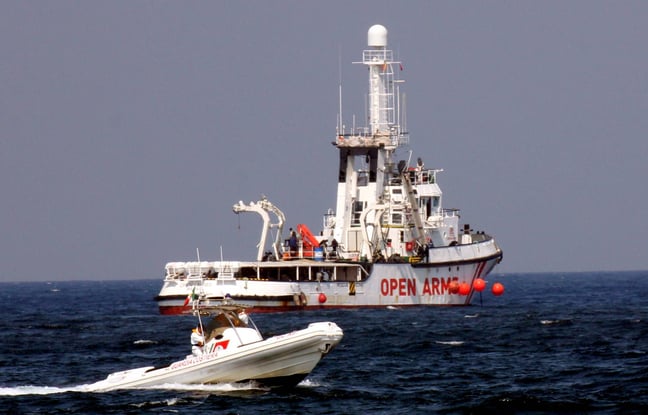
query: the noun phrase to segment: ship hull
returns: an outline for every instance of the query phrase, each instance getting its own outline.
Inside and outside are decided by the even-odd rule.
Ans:
[[[399,263],[373,263],[369,268],[360,263],[321,262],[310,260],[249,263],[237,263],[234,267],[240,275],[231,278],[197,279],[167,279],[156,299],[161,314],[183,314],[191,311],[185,300],[192,292],[197,293],[209,304],[210,300],[219,301],[226,297],[254,312],[269,312],[331,308],[361,308],[423,306],[465,306],[470,304],[474,294],[473,281],[479,278],[485,279],[502,257],[502,252],[492,240],[464,247],[450,247],[430,253],[429,257],[444,258],[433,262]],[[277,279],[243,277],[244,271],[253,269],[265,277],[271,274],[278,275]],[[463,295],[450,289],[453,282],[470,285],[470,291]],[[293,275],[293,279],[282,281],[280,275]],[[211,263],[216,267],[220,263]]]

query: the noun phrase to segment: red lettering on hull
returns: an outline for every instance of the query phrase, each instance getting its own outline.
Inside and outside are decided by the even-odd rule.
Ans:
[[[457,277],[450,277],[445,279],[441,278],[440,277],[441,283],[441,293],[444,294],[447,292],[448,292],[450,283],[454,281],[458,281],[460,279]]]
[[[416,281],[417,280],[409,278],[389,278],[381,280],[381,286],[380,288],[382,296],[417,296]],[[426,278],[423,283],[421,295],[444,295],[448,293],[450,284],[454,281],[458,281],[459,277],[455,276],[446,278],[438,277]]]
[[[401,296],[417,296],[416,284],[416,280],[407,278],[390,278],[388,279],[381,279],[381,294],[384,296],[392,296],[396,295]]]

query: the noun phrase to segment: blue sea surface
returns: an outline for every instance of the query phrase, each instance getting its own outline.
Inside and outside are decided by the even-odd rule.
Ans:
[[[499,298],[485,291],[470,307],[432,307],[310,311],[253,315],[257,324],[266,337],[302,328],[312,321],[335,321],[346,333],[341,342],[297,388],[280,392],[264,390],[252,384],[200,385],[168,385],[162,388],[94,393],[85,391],[85,386],[105,378],[110,373],[137,367],[166,365],[190,353],[189,335],[195,322],[192,316],[160,316],[153,298],[161,288],[162,280],[29,283],[0,283],[0,414],[125,414],[170,413],[193,414],[331,414],[354,413],[389,414],[533,414],[552,413],[639,414],[648,412],[648,271],[640,272],[555,273],[490,275],[489,282],[501,281],[507,289]]]

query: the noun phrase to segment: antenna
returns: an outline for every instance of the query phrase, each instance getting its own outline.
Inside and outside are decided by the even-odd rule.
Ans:
[[[342,85],[340,80],[339,89],[339,103],[338,124],[338,135],[343,135],[342,127],[343,123],[342,116]]]
[[[366,131],[370,131],[370,127],[369,124],[370,118],[368,106],[368,102],[369,98],[368,94],[365,93],[364,96],[364,113],[365,111],[364,118],[365,123],[364,127]]]
[[[339,121],[338,128],[338,135],[343,135],[343,127],[342,104],[342,73],[341,52],[341,48],[342,47],[338,46],[338,63],[339,69],[338,67],[339,73],[339,106],[338,123]]]
[[[402,132],[408,132],[407,125],[407,104],[406,95],[404,92],[402,95],[402,114],[400,114],[402,122],[401,131]]]

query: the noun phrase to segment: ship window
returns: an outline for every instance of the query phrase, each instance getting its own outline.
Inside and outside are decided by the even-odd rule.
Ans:
[[[250,267],[242,267],[236,275],[237,279],[239,276],[240,278],[251,279],[256,279],[257,277],[257,272],[256,268]]]
[[[367,186],[368,184],[368,172],[364,171],[360,171],[359,173],[358,171],[357,186]]]
[[[336,280],[339,281],[355,281],[357,278],[356,273],[357,273],[355,269],[353,268],[341,267],[336,269]]]
[[[321,267],[323,268],[316,269],[315,272],[315,277],[317,281],[330,281],[335,280],[335,272],[334,268],[330,267]]]
[[[352,222],[351,226],[359,226],[360,224],[360,217],[362,212],[364,208],[364,202],[361,201],[357,201],[353,203]]]
[[[392,221],[391,219],[392,224],[402,224],[402,214],[400,213],[396,213],[392,214]]]
[[[281,267],[263,267],[259,269],[259,278],[264,280],[285,281],[293,281],[297,279],[298,272],[297,268]]]
[[[420,209],[423,217],[427,217],[429,216],[432,209],[431,208],[431,198],[427,197],[419,199]]]

